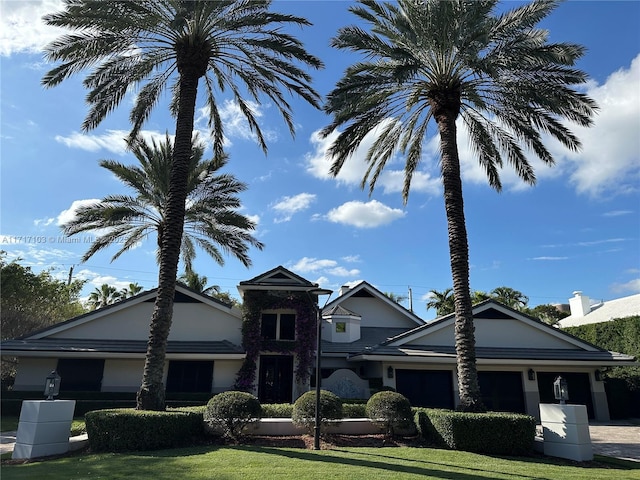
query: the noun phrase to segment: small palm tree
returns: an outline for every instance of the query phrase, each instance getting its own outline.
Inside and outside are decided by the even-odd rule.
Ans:
[[[140,86],[130,117],[133,127],[129,138],[134,139],[169,86],[171,93],[171,111],[176,117],[175,142],[170,177],[165,229],[160,250],[158,290],[152,315],[150,333],[141,387],[137,396],[137,408],[145,410],[165,410],[163,377],[167,343],[172,320],[173,304],[185,215],[185,206],[198,86],[203,81],[209,116],[209,127],[212,132],[214,155],[219,158],[223,155],[224,128],[216,93],[229,90],[265,153],[268,148],[255,115],[245,95],[258,102],[265,98],[274,105],[293,135],[294,129],[290,103],[283,92],[296,95],[315,107],[319,107],[319,95],[311,88],[308,70],[322,67],[320,60],[308,53],[298,39],[285,31],[285,27],[310,25],[306,19],[270,11],[271,0],[108,0],[65,0],[65,9],[44,17],[45,24],[72,30],[51,43],[45,50],[47,60],[62,62],[43,77],[43,85],[53,87],[80,71],[90,70],[83,84],[90,90],[86,100],[91,107],[82,127],[86,131],[93,129],[122,102],[130,88]]]
[[[430,300],[426,304],[426,309],[435,309],[438,316],[447,315],[455,311],[455,305],[453,293],[453,288],[448,288],[442,291],[430,290],[429,294]]]
[[[124,288],[120,291],[122,298],[129,298],[134,296],[141,292],[143,289],[143,287],[136,283],[131,283],[126,287]]]
[[[529,299],[528,297],[521,292],[509,287],[502,286],[504,287],[498,287],[491,291],[491,297],[505,305],[518,310],[526,309]]]
[[[96,287],[93,292],[91,292],[88,298],[88,306],[93,310],[107,306],[123,299],[123,294],[117,288],[107,284],[103,284],[100,288]]]
[[[206,295],[212,295],[220,292],[220,287],[217,285],[207,287],[208,279],[205,275],[200,275],[196,272],[190,269],[188,269],[179,277],[179,281],[183,283],[188,287],[193,290],[199,293],[202,293]]]
[[[103,160],[99,163],[133,191],[135,195],[111,195],[94,204],[83,206],[76,211],[76,217],[61,226],[67,236],[95,230],[102,231],[81,259],[85,261],[98,252],[115,244],[121,248],[112,256],[112,261],[153,234],[157,237],[158,253],[161,248],[164,233],[167,229],[166,221],[169,198],[169,176],[173,154],[172,145],[168,135],[163,142],[137,140],[132,148],[140,166],[127,165],[111,160]],[[187,196],[181,254],[187,270],[190,270],[198,246],[208,253],[218,264],[224,265],[224,258],[220,249],[233,255],[246,265],[250,263],[248,255],[249,245],[262,250],[263,245],[250,234],[255,228],[254,222],[235,211],[242,205],[237,195],[247,189],[246,184],[238,181],[231,175],[218,172],[228,161],[227,157],[215,159],[203,159],[205,145],[195,140],[188,167]]]
[[[577,150],[581,144],[562,121],[568,120],[583,126],[590,126],[597,105],[575,87],[587,81],[587,74],[574,67],[585,48],[572,43],[548,43],[548,31],[536,27],[559,3],[555,0],[535,0],[502,13],[495,13],[499,0],[399,0],[393,3],[361,0],[349,9],[363,22],[359,25],[342,28],[331,42],[334,47],[361,53],[365,59],[348,68],[336,87],[328,96],[325,109],[334,119],[320,134],[325,137],[342,128],[327,153],[334,159],[330,172],[337,175],[346,161],[373,130],[378,135],[365,156],[369,165],[361,184],[372,192],[380,175],[389,161],[398,153],[405,156],[403,199],[407,203],[412,178],[422,159],[426,135],[435,124],[439,136],[441,173],[447,222],[455,307],[455,332],[460,410],[484,411],[477,377],[474,330],[469,283],[469,257],[457,139],[458,118],[466,129],[478,161],[486,172],[490,187],[501,190],[500,171],[506,161],[526,184],[535,184],[536,177],[524,150],[529,150],[547,165],[554,165],[553,157],[543,142],[542,133],[553,137],[571,150]]]

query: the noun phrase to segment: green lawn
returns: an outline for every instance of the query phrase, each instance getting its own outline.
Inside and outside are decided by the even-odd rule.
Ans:
[[[251,480],[289,479],[294,480],[321,479],[359,480],[444,479],[486,480],[503,479],[534,480],[597,480],[640,480],[640,469],[633,462],[611,461],[605,457],[597,457],[596,461],[579,464],[541,457],[507,459],[463,452],[424,448],[340,448],[318,451],[299,449],[250,446],[227,447],[204,446],[189,448],[130,454],[75,454],[57,459],[16,465],[2,464],[1,474],[2,480],[119,479],[188,480],[192,479]]]

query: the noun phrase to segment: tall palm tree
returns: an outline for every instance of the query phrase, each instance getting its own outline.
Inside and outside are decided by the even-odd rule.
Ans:
[[[478,161],[486,172],[490,187],[501,190],[500,171],[505,159],[525,183],[534,184],[536,177],[524,151],[530,150],[548,166],[555,162],[543,142],[542,133],[553,137],[573,151],[580,147],[580,142],[562,122],[568,120],[583,126],[591,125],[596,103],[575,89],[587,80],[587,75],[573,66],[584,50],[581,46],[568,43],[548,43],[548,31],[536,27],[559,3],[554,0],[537,0],[500,14],[496,12],[498,0],[420,0],[399,0],[393,3],[362,0],[351,11],[363,22],[359,25],[342,28],[331,42],[334,47],[362,53],[363,60],[349,67],[328,97],[325,109],[334,119],[320,132],[325,137],[342,128],[328,152],[333,158],[331,173],[337,175],[345,162],[361,144],[368,132],[377,131],[377,138],[367,152],[366,159],[369,165],[360,186],[368,184],[370,193],[388,161],[399,152],[406,157],[403,199],[407,203],[412,177],[420,163],[429,125],[436,125],[440,143],[440,166],[443,185],[455,303],[455,338],[461,411],[483,411],[477,378],[474,329],[469,288],[469,258],[457,140],[457,119],[466,127]]]
[[[88,305],[93,310],[107,306],[123,299],[122,293],[117,288],[107,284],[103,284],[99,287],[96,287],[93,292],[91,292],[88,298]]]
[[[429,294],[430,300],[426,304],[426,309],[435,309],[438,316],[447,315],[455,311],[455,305],[453,292],[453,288],[448,288],[440,292],[436,290],[430,290]]]
[[[83,206],[76,210],[76,217],[62,225],[63,232],[68,235],[97,230],[101,232],[81,259],[85,261],[97,252],[115,244],[120,247],[112,257],[112,261],[150,236],[156,235],[159,255],[167,227],[167,213],[169,201],[169,178],[173,154],[172,144],[168,135],[163,142],[137,140],[131,147],[140,166],[127,165],[111,160],[103,160],[99,163],[133,191],[134,195],[111,195],[94,204]],[[198,245],[220,265],[224,265],[224,258],[220,250],[233,255],[245,265],[251,264],[248,254],[249,245],[262,249],[264,245],[251,235],[256,223],[236,211],[241,205],[238,194],[246,190],[247,186],[230,175],[218,173],[228,162],[227,156],[211,159],[203,159],[205,145],[195,139],[187,170],[187,197],[183,232],[181,244],[181,256],[187,270],[191,270]]]
[[[529,298],[521,292],[509,287],[504,286],[502,287],[498,287],[491,291],[491,297],[509,307],[519,310],[526,309],[529,299]]]
[[[319,69],[323,63],[306,51],[299,40],[285,31],[285,27],[310,25],[305,18],[270,11],[271,0],[221,0],[217,1],[165,0],[66,0],[64,10],[44,17],[46,24],[73,30],[48,45],[45,51],[47,60],[62,62],[43,77],[43,84],[50,88],[81,71],[90,70],[83,83],[90,90],[86,99],[91,107],[82,127],[86,131],[95,128],[125,97],[129,89],[140,86],[130,117],[133,127],[129,137],[134,139],[169,85],[172,94],[171,110],[176,119],[175,142],[170,177],[165,229],[160,250],[158,291],[152,316],[150,334],[142,382],[137,398],[137,409],[164,410],[164,386],[162,382],[167,342],[172,319],[173,303],[185,212],[189,163],[198,85],[202,79],[213,140],[214,155],[219,158],[223,152],[224,128],[215,93],[230,91],[265,153],[267,147],[256,117],[245,97],[260,101],[266,97],[278,110],[293,135],[294,129],[291,108],[283,92],[298,96],[319,108],[319,96],[310,85],[311,78],[306,69]]]

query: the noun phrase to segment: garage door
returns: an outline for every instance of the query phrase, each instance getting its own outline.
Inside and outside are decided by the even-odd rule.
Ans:
[[[446,370],[410,370],[396,369],[396,390],[403,395],[408,398],[412,406],[452,409],[454,408],[453,389],[453,372]]]
[[[490,411],[502,412],[525,413],[525,405],[521,372],[479,371],[478,376],[479,385],[481,392],[482,400],[486,408]]]
[[[553,389],[553,383],[557,376],[562,376],[567,380],[569,396],[568,404],[575,404],[586,405],[589,418],[594,418],[594,414],[589,377],[588,373],[548,372],[537,372],[538,388],[539,389],[540,403],[558,403],[554,396]]]

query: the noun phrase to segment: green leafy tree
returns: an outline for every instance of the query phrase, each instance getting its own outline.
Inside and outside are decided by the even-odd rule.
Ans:
[[[406,300],[408,299],[408,296],[396,294],[392,292],[383,292],[386,297],[387,297],[394,302],[400,304]]]
[[[534,185],[536,177],[526,154],[527,149],[547,165],[554,165],[553,157],[543,142],[542,134],[550,135],[572,151],[580,148],[579,140],[563,123],[566,119],[582,126],[590,126],[597,104],[578,89],[587,79],[587,75],[574,66],[584,52],[584,47],[569,43],[549,43],[547,31],[535,26],[553,11],[559,2],[552,0],[535,0],[502,13],[497,13],[498,0],[467,1],[463,0],[399,0],[393,3],[362,0],[349,9],[362,21],[359,25],[341,28],[331,43],[334,47],[362,54],[363,59],[348,68],[326,100],[325,111],[334,118],[320,133],[324,138],[339,132],[328,151],[333,160],[330,172],[335,176],[371,131],[377,136],[366,152],[367,169],[360,186],[368,184],[370,194],[388,162],[398,153],[405,157],[403,200],[407,203],[412,179],[421,161],[426,137],[434,123],[439,135],[440,165],[447,222],[455,307],[455,338],[461,411],[484,411],[477,376],[472,306],[469,288],[469,264],[468,241],[463,204],[462,181],[457,141],[457,119],[465,127],[478,162],[485,171],[491,188],[501,191],[500,170],[506,161],[524,182]]]
[[[6,252],[0,250],[0,331],[2,340],[17,338],[81,314],[85,312],[79,297],[85,281],[81,280],[74,280],[70,282],[57,279],[52,275],[51,271],[43,271],[37,274],[32,271],[31,267],[26,267],[20,264],[21,259],[6,262]],[[14,358],[2,357],[2,376],[3,386],[12,383],[11,379],[15,376],[15,367],[18,361]]]
[[[94,204],[83,206],[76,210],[76,217],[62,226],[64,233],[70,235],[96,230],[102,232],[81,259],[86,261],[97,252],[115,244],[120,246],[112,261],[150,236],[156,235],[159,254],[167,227],[170,183],[169,178],[174,151],[168,135],[164,141],[147,143],[141,140],[136,141],[132,148],[139,165],[127,165],[111,160],[102,160],[99,164],[133,191],[134,195],[111,195]],[[205,145],[195,140],[187,171],[187,196],[181,248],[181,257],[189,271],[196,254],[196,247],[202,248],[220,265],[224,264],[223,251],[233,255],[246,265],[250,264],[248,253],[250,245],[260,249],[264,246],[250,234],[255,228],[255,223],[237,211],[241,204],[238,194],[246,190],[246,184],[238,181],[231,175],[218,172],[226,165],[228,158],[203,159]]]
[[[254,112],[246,99],[246,95],[258,102],[267,99],[281,115],[293,136],[294,126],[291,109],[284,92],[300,97],[315,107],[319,107],[319,96],[310,85],[311,78],[307,70],[322,67],[321,61],[307,52],[299,40],[285,31],[286,27],[310,25],[305,18],[270,11],[271,0],[212,1],[166,0],[66,0],[64,10],[44,17],[45,24],[72,30],[47,46],[45,51],[47,61],[62,62],[44,75],[42,82],[47,87],[52,87],[79,72],[90,70],[83,83],[90,90],[86,99],[91,108],[81,128],[86,131],[93,129],[121,103],[130,89],[139,87],[130,116],[133,127],[129,138],[134,139],[169,86],[171,93],[171,111],[176,119],[175,141],[171,167],[165,229],[160,250],[158,290],[152,315],[150,333],[141,386],[137,395],[137,408],[144,410],[165,410],[163,376],[167,342],[172,319],[173,303],[183,228],[198,86],[203,83],[215,157],[223,155],[224,129],[216,93],[229,90],[265,153],[267,146]]]
[[[199,293],[202,293],[206,295],[211,295],[216,293],[220,293],[220,287],[217,285],[207,287],[208,279],[205,275],[200,275],[196,272],[190,269],[182,274],[179,278],[179,280],[191,289]]]
[[[498,287],[491,291],[491,298],[507,306],[517,310],[522,310],[526,309],[529,299],[526,295],[519,291],[509,287],[501,286],[503,287]]]
[[[480,303],[492,297],[491,296],[490,294],[486,292],[478,290],[475,290],[471,292],[471,300],[473,305]]]
[[[97,287],[90,294],[87,301],[89,308],[92,310],[98,309],[115,303],[125,298],[122,291],[120,291],[115,287],[108,284],[103,284],[99,287]]]
[[[537,306],[533,308],[527,308],[523,310],[530,315],[537,318],[546,323],[552,325],[556,325],[560,320],[569,316],[570,314],[569,312],[561,310],[554,305],[548,304],[543,304]]]

